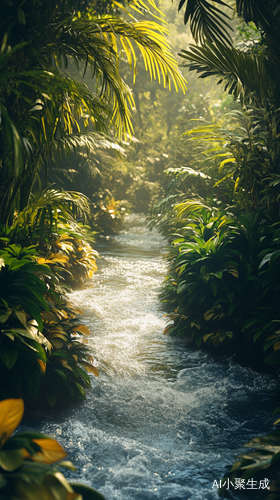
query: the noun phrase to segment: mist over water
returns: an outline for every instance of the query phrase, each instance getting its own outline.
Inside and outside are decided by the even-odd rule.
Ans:
[[[88,343],[93,350],[100,375],[99,379],[92,376],[93,389],[88,393],[87,400],[66,410],[51,410],[25,419],[22,429],[32,428],[56,437],[69,454],[69,458],[77,467],[77,472],[64,474],[72,480],[80,481],[96,488],[109,500],[210,500],[218,498],[217,488],[212,488],[214,480],[220,481],[236,455],[242,451],[242,445],[255,435],[270,432],[272,423],[271,412],[276,405],[269,399],[276,384],[269,376],[238,366],[232,358],[215,359],[206,353],[190,351],[183,340],[161,335],[166,324],[158,299],[158,291],[166,273],[166,265],[161,257],[165,252],[165,241],[155,230],[151,232],[146,228],[144,218],[137,215],[127,216],[124,230],[118,235],[99,245],[101,259],[98,263],[98,271],[93,279],[93,287],[71,293],[70,300],[85,312],[82,321],[92,331]],[[252,498],[251,492],[242,497],[238,491],[229,498]]]

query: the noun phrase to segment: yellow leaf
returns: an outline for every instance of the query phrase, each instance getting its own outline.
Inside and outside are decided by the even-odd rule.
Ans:
[[[52,339],[51,340],[51,344],[57,349],[61,349],[63,345],[64,342],[58,340]]]
[[[43,373],[45,374],[46,370],[46,363],[41,360],[37,359],[38,362]]]
[[[67,496],[67,500],[83,500],[83,497],[80,495],[76,493],[69,493],[68,491]]]
[[[54,320],[55,316],[50,312],[44,311],[45,312],[41,313],[42,316],[45,321],[52,322]]]
[[[228,272],[229,273],[233,275],[234,277],[238,278],[239,275],[238,270],[234,269],[229,269]]]
[[[74,313],[83,315],[85,313],[80,309],[77,308],[73,309],[73,311]]]
[[[212,333],[208,334],[207,334],[203,336],[203,338],[204,344],[206,342],[208,338],[212,336]]]
[[[77,331],[84,334],[89,335],[90,335],[90,331],[89,330],[85,325],[81,324],[79,325],[78,325],[72,328],[72,330]]]
[[[77,363],[78,360],[78,356],[76,355],[72,355],[72,356]]]
[[[60,236],[58,241],[64,240],[66,239],[71,240],[75,239],[74,238],[70,236],[66,233],[61,235]]]
[[[49,257],[47,262],[50,263],[67,263],[69,261],[69,257],[65,255],[60,254],[56,253],[58,254],[53,254]]]
[[[0,402],[0,449],[7,440],[8,440],[18,426],[23,417],[24,409],[24,403],[22,399],[7,399]]]
[[[70,493],[74,493],[74,492],[71,486],[68,482],[64,476],[61,472],[56,472],[55,471],[54,476],[61,484],[66,490],[66,491]]]
[[[50,333],[50,338],[61,335],[65,337],[66,336],[67,338],[67,333],[62,327],[55,325],[50,325],[47,329],[46,337],[47,335],[49,339],[48,333],[49,335]]]
[[[164,329],[163,334],[165,334],[163,335],[168,334],[169,330],[173,325],[169,325]]]
[[[274,351],[276,351],[280,349],[280,341],[277,341],[279,342],[274,343],[273,347]]]
[[[92,365],[88,363],[83,362],[83,364],[82,362],[83,366],[87,369],[86,370],[92,373],[97,377],[99,377],[99,373],[97,369],[97,368]]]
[[[46,261],[46,259],[41,257],[42,258],[39,258],[35,261],[39,264],[44,264]]]
[[[61,362],[63,366],[71,371],[73,371],[71,367],[68,363],[68,361],[64,358],[56,358]]]
[[[24,449],[24,458],[28,458],[36,462],[42,462],[48,464],[52,464],[60,460],[61,460],[67,456],[67,454],[60,444],[56,440],[52,439],[44,438],[37,439],[33,439],[32,441],[40,446],[41,451],[36,454],[32,456]]]
[[[267,342],[268,341],[270,340],[278,337],[278,335],[275,334],[271,335],[271,336],[267,338]]]

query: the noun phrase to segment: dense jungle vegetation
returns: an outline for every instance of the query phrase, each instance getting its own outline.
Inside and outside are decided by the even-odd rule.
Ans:
[[[102,498],[99,494],[68,483],[53,463],[65,457],[64,452],[54,440],[33,433],[11,435],[21,420],[24,401],[45,399],[51,406],[75,398],[83,399],[93,376],[99,375],[85,337],[89,332],[80,318],[82,311],[75,309],[67,299],[67,290],[85,285],[97,267],[93,236],[118,232],[124,211],[151,212],[150,220],[169,240],[169,273],[160,295],[171,320],[164,332],[183,337],[193,347],[228,354],[237,353],[241,361],[260,370],[268,367],[276,375],[280,367],[279,261],[280,251],[280,154],[279,150],[280,0],[220,0],[214,3],[206,0],[182,0],[178,5],[162,1],[158,6],[166,15],[167,26],[154,1],[126,0],[122,2],[78,0],[3,0],[0,7],[0,268],[0,406],[0,499],[61,498],[65,499]],[[276,429],[268,436],[255,438],[245,445],[255,450],[238,457],[229,476],[246,479],[265,472],[276,478],[279,470],[280,432]],[[277,479],[271,484],[269,500],[280,498],[280,483]],[[178,61],[189,83],[186,94],[186,82],[178,67]],[[73,467],[67,461],[60,466]]]

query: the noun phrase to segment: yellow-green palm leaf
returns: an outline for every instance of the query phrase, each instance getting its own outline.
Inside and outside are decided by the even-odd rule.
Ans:
[[[120,135],[122,131],[129,134],[132,132],[131,109],[135,106],[131,90],[120,76],[118,67],[121,56],[120,52],[123,51],[128,61],[134,68],[134,76],[136,76],[136,62],[137,56],[134,49],[135,45],[142,54],[146,68],[152,78],[156,79],[165,86],[171,87],[172,81],[177,91],[179,87],[185,92],[186,83],[171,52],[167,41],[165,37],[168,32],[165,28],[154,22],[147,21],[139,22],[129,22],[115,18],[105,18],[99,19],[93,15],[88,18],[71,18],[55,25],[48,38],[45,33],[39,37],[38,44],[44,43],[50,55],[54,56],[59,66],[62,56],[65,63],[70,56],[76,63],[83,62],[91,67],[93,74],[97,79],[97,83],[101,93],[101,98],[110,103],[112,110],[113,119]]]

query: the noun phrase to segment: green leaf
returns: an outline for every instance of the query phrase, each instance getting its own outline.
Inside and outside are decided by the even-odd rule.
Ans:
[[[92,488],[86,486],[79,483],[70,483],[70,485],[76,493],[81,494],[83,498],[83,500],[105,500],[104,496]]]
[[[15,340],[15,336],[10,332],[2,332],[2,333],[13,341]]]
[[[47,394],[47,399],[51,407],[54,407],[56,403],[58,396],[59,395],[55,392],[54,392]]]
[[[262,329],[261,329],[255,333],[253,338],[253,342],[255,342],[262,334],[263,332],[264,334],[264,330]]]
[[[83,387],[78,383],[76,381],[75,384],[76,385],[78,389],[81,393],[83,396],[85,394],[84,391]]]
[[[58,463],[57,466],[69,469],[69,470],[76,471],[76,468],[71,461],[62,461]]]
[[[195,340],[196,345],[200,348],[202,343],[202,337],[200,336],[198,337],[196,337]]]
[[[67,376],[66,375],[63,371],[64,370],[54,369],[52,371],[57,374],[62,378],[66,380],[68,380]]]
[[[15,363],[17,359],[19,354],[19,350],[6,347],[1,347],[0,350],[0,357],[7,368],[9,370],[12,368]]]
[[[211,309],[207,311],[206,311],[204,315],[204,319],[207,321],[208,321],[212,318],[215,313],[216,312],[212,309]],[[210,335],[212,335],[211,333]]]
[[[13,311],[12,309],[8,309],[5,313],[0,315],[0,323],[5,323],[12,313]]]
[[[7,481],[4,475],[0,473],[0,489],[6,486],[7,485]],[[1,495],[1,500],[2,500],[2,493]]]
[[[280,364],[280,358],[279,351],[277,351],[272,353],[265,359],[265,363],[267,363],[269,365],[273,365]]]
[[[0,450],[0,466],[6,471],[13,471],[20,467],[20,466],[23,462],[23,450],[11,450],[3,451],[5,450]]]

